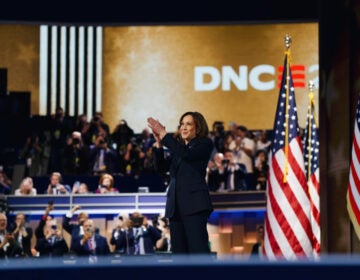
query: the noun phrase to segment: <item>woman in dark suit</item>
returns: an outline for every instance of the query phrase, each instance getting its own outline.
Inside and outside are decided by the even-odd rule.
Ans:
[[[165,213],[170,222],[171,249],[174,254],[201,254],[210,253],[209,242],[209,238],[207,230],[207,221],[213,209],[208,188],[206,181],[206,170],[213,148],[213,141],[208,137],[209,133],[208,125],[203,115],[197,112],[186,112],[181,116],[177,133],[173,135],[167,132],[164,126],[159,121],[152,118],[148,118],[148,126],[152,131],[156,141],[154,152],[158,170],[164,169],[167,163],[169,163],[170,177],[170,182],[167,191],[167,199]],[[164,158],[164,145],[170,152],[170,157]]]

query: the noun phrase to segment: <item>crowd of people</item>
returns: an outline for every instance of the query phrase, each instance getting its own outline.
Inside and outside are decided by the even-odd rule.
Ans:
[[[20,186],[12,186],[9,174],[6,174],[5,170],[0,170],[0,193],[9,194],[14,192],[13,188],[18,188],[15,193],[16,195],[36,194],[38,186],[29,187],[31,183],[31,178],[41,176],[51,176],[55,173],[65,176],[69,175],[98,176],[105,174],[137,177],[144,174],[155,174],[157,170],[153,152],[155,140],[153,134],[146,126],[141,133],[136,135],[132,128],[122,119],[112,132],[109,126],[104,120],[101,112],[96,112],[89,122],[86,115],[82,115],[77,118],[75,123],[66,116],[63,108],[57,108],[56,112],[47,126],[42,130],[33,130],[27,139],[24,146],[19,152],[19,157],[26,165],[25,174]],[[216,120],[213,124],[208,136],[213,140],[214,148],[208,165],[206,177],[210,190],[214,192],[219,191],[265,190],[268,165],[268,155],[271,142],[268,131],[250,131],[245,126],[232,123],[226,130],[224,123]],[[161,174],[166,187],[169,179],[167,171]],[[86,188],[86,182],[80,182],[81,189]],[[66,184],[67,189],[61,192],[73,192]],[[78,183],[74,188],[79,189]]]
[[[61,228],[57,224],[57,220],[50,215],[54,205],[50,202],[35,231],[36,243],[34,247],[25,240],[32,239],[33,232],[25,223],[25,216],[21,213],[17,213],[14,224],[8,226],[6,214],[0,215],[0,257],[51,257],[72,254],[76,256],[88,256],[90,262],[96,262],[97,257],[114,253],[122,255],[145,255],[157,252],[194,253],[210,253],[209,241],[206,226],[208,217],[213,210],[208,192],[254,191],[266,189],[268,166],[268,156],[271,143],[267,131],[250,132],[244,125],[232,124],[226,131],[222,122],[214,122],[211,132],[203,116],[197,112],[187,112],[180,119],[179,130],[172,133],[167,132],[161,123],[151,117],[147,119],[149,129],[145,128],[141,135],[136,135],[123,119],[111,134],[108,125],[103,121],[101,112],[95,113],[91,121],[87,123],[86,116],[80,116],[74,128],[67,122],[62,108],[58,108],[49,131],[49,145],[47,149],[39,135],[31,135],[19,156],[26,159],[27,169],[19,187],[14,191],[14,195],[36,195],[40,193],[35,186],[32,178],[45,170],[49,177],[49,182],[44,194],[52,195],[85,194],[91,193],[86,183],[77,181],[71,186],[62,181],[62,174],[77,175],[99,176],[98,185],[94,194],[119,193],[113,175],[118,174],[137,176],[144,173],[163,173],[168,175],[167,200],[164,217],[150,221],[138,211],[129,216],[119,215],[109,240],[100,234],[92,219],[84,212],[78,213],[76,223],[72,222],[73,215],[82,207],[76,205],[64,216]],[[10,194],[12,189],[11,182],[4,171],[0,171],[0,189],[3,194]],[[71,239],[67,244],[63,236],[63,231],[70,233]],[[47,169],[44,163],[44,158],[48,158]]]
[[[109,238],[102,235],[89,214],[81,210],[81,205],[76,205],[62,217],[61,225],[58,224],[58,220],[50,213],[54,208],[53,202],[49,202],[35,229],[27,225],[26,216],[22,213],[17,213],[13,221],[8,222],[8,217],[4,213],[0,213],[0,259],[27,258],[79,257],[85,257],[85,261],[92,263],[96,261],[99,256],[109,256],[113,255],[122,256],[145,255],[152,255],[158,253],[171,252],[168,220],[163,215],[157,215],[149,219],[144,215],[139,212],[134,212],[130,214],[119,214],[115,219],[114,227]],[[64,232],[69,233],[70,239],[66,240],[64,236]],[[35,243],[31,241],[35,235]]]

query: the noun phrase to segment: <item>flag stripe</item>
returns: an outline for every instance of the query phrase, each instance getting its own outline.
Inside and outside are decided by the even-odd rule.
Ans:
[[[270,155],[268,179],[267,199],[265,221],[264,254],[268,259],[295,259],[312,256],[314,238],[311,229],[310,210],[310,200],[305,172],[303,149],[301,140],[299,134],[299,129],[294,91],[295,84],[292,78],[290,65],[288,63],[289,50],[286,50],[284,62],[283,73],[280,86],[279,96],[274,125],[274,132]]]
[[[349,178],[347,194],[347,207],[348,213],[356,234],[359,239],[360,239],[360,186],[360,168],[359,164],[360,150],[359,144],[360,138],[360,133],[359,129],[360,121],[360,97],[359,95],[355,119],[354,129],[351,158],[349,174]]]

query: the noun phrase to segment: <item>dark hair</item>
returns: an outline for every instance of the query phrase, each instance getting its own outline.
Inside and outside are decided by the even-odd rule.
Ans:
[[[204,117],[201,113],[197,112],[190,112],[190,111],[185,113],[180,117],[179,124],[179,128],[184,117],[189,115],[193,117],[195,125],[196,131],[196,136],[201,138],[208,137],[209,133],[209,129],[206,121]]]

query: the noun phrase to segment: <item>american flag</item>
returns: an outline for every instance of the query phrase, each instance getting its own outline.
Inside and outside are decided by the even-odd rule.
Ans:
[[[266,210],[265,219],[264,254],[267,259],[283,259],[290,260],[302,258],[312,257],[312,235],[310,219],[310,202],[305,174],[305,170],[302,143],[299,134],[299,129],[296,104],[293,84],[289,61],[290,51],[289,47],[285,54],[283,73],[277,106],[273,134],[274,132],[270,153]]]
[[[351,221],[355,231],[360,240],[360,162],[359,164],[360,156],[360,96],[359,98],[356,113],[355,120],[353,140],[352,147],[351,162],[350,167],[349,180],[347,194],[347,207],[349,215]]]
[[[313,249],[314,257],[318,257],[320,254],[320,196],[319,169],[319,142],[318,129],[316,124],[315,115],[315,108],[314,95],[311,87],[309,97],[309,104],[307,116],[306,123],[304,138],[304,158],[306,177],[308,184],[308,188],[310,197],[311,209],[311,213],[310,217],[313,236]]]

